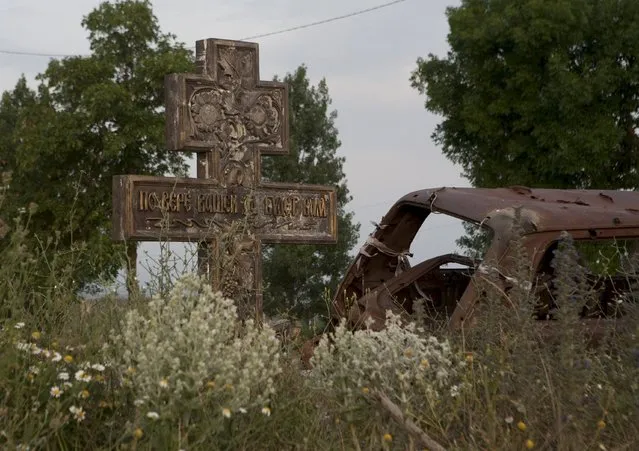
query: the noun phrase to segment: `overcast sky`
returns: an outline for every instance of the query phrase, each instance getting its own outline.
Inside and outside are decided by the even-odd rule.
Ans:
[[[262,79],[270,79],[276,74],[282,76],[305,63],[313,84],[325,77],[338,115],[336,123],[342,143],[339,153],[346,158],[345,170],[353,200],[348,206],[361,226],[360,245],[373,229],[370,221],[378,221],[397,199],[410,191],[437,186],[470,186],[460,175],[461,169],[445,159],[430,137],[439,119],[424,109],[424,97],[410,87],[409,77],[418,57],[432,53],[443,56],[447,49],[446,36],[449,31],[444,8],[461,3],[454,0],[407,0],[391,6],[353,17],[282,34],[252,40],[260,45],[260,70]],[[343,15],[382,4],[384,0],[181,0],[154,0],[153,7],[163,32],[174,33],[179,40],[193,47],[196,40],[207,38],[240,39]],[[99,0],[0,0],[0,49],[51,54],[87,54],[89,50],[86,31],[81,27],[81,18],[99,4]],[[461,224],[453,218],[440,215],[428,219],[412,247],[416,260],[455,250],[454,240],[462,233]],[[49,57],[0,54],[0,90],[12,89],[22,72],[30,79],[45,70]],[[157,253],[157,245],[146,244],[143,248],[153,254]],[[145,279],[143,262],[140,277]]]

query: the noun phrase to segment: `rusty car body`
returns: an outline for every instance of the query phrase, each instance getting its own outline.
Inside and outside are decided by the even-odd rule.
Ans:
[[[377,330],[383,328],[387,309],[397,313],[411,313],[414,299],[427,297],[430,313],[443,319],[445,327],[454,330],[473,326],[478,299],[477,279],[487,274],[482,262],[493,261],[505,289],[517,282],[508,276],[515,247],[513,243],[516,235],[529,259],[529,263],[537,278],[544,274],[563,230],[568,232],[576,242],[610,240],[633,240],[639,238],[639,192],[606,190],[579,190],[535,189],[524,187],[494,188],[454,188],[443,187],[412,192],[399,199],[377,225],[348,269],[331,303],[332,324],[344,318],[352,329],[367,327]],[[448,215],[479,226],[489,231],[492,238],[481,261],[457,254],[447,254],[428,259],[411,267],[408,258],[414,238],[429,216],[436,213]],[[612,315],[608,305],[618,291],[629,289],[628,277],[599,281],[598,288],[601,292],[597,314],[583,315],[582,320],[591,330],[595,330]],[[447,267],[452,262],[458,267]]]

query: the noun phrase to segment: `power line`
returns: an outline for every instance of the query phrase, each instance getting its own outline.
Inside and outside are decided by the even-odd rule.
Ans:
[[[68,57],[77,56],[79,55],[63,54],[51,54],[32,52],[21,51],[7,50],[0,49],[0,54],[6,54],[26,56],[30,56],[51,57]]]
[[[279,34],[306,28],[335,21],[360,15],[376,10],[388,7],[405,1],[407,0],[395,0],[377,6],[353,12],[348,14],[306,24],[278,31],[247,37],[242,39],[243,40],[255,39]]]
[[[306,24],[285,29],[242,38],[242,40],[248,40],[272,36],[289,32],[308,28],[360,15],[391,6],[407,1],[408,0],[395,0],[389,2],[343,15],[330,18]],[[4,54],[26,56],[51,57],[60,57],[58,58],[78,56],[80,55],[64,54],[53,54],[37,52],[21,51],[0,49],[0,54]],[[194,47],[190,47],[192,50]]]

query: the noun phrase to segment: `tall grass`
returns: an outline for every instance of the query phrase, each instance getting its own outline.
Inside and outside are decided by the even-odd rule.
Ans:
[[[0,254],[0,449],[151,449],[155,450],[282,449],[332,450],[337,449],[474,449],[639,450],[639,333],[636,308],[627,309],[634,326],[594,345],[588,344],[574,315],[559,315],[553,341],[530,319],[537,298],[522,283],[506,294],[487,281],[475,328],[448,337],[445,331],[427,332],[420,322],[402,328],[392,314],[382,332],[363,331],[352,333],[341,327],[322,339],[307,371],[300,364],[301,339],[276,341],[275,330],[239,321],[235,305],[189,274],[173,281],[154,299],[139,297],[125,303],[109,297],[90,303],[79,298],[68,275],[75,260],[66,258],[51,262],[42,274],[41,253],[23,246],[26,229],[17,224]],[[569,313],[575,299],[585,300],[590,294],[575,272],[570,240],[563,242],[556,300]],[[521,281],[534,282],[522,254],[512,276]]]

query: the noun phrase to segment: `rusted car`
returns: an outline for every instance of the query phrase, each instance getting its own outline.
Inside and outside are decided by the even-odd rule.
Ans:
[[[593,262],[601,263],[600,258],[620,255],[629,261],[639,250],[632,241],[639,238],[639,192],[604,190],[565,190],[516,187],[491,189],[442,187],[408,193],[394,204],[369,237],[348,269],[332,301],[331,310],[333,324],[345,317],[352,329],[362,328],[368,321],[372,329],[383,328],[387,309],[399,313],[412,313],[415,300],[424,299],[430,318],[439,318],[443,325],[452,330],[472,326],[477,303],[481,297],[478,292],[478,279],[494,273],[505,292],[519,281],[511,277],[515,250],[514,239],[517,235],[534,274],[533,280],[540,283],[552,277],[552,259],[562,231],[569,232],[576,245],[587,244]],[[478,226],[486,230],[490,239],[484,255],[478,260],[454,253],[438,256],[411,266],[408,258],[415,235],[434,213],[448,215]],[[609,318],[618,316],[620,299],[634,289],[636,282],[633,271],[627,270],[622,274],[588,273],[597,294],[597,306],[585,306],[580,317],[589,330],[597,331]],[[551,306],[541,307],[536,319],[549,320]],[[611,243],[625,245],[621,255],[618,249],[611,253]],[[607,244],[607,252],[598,252],[597,243]]]

